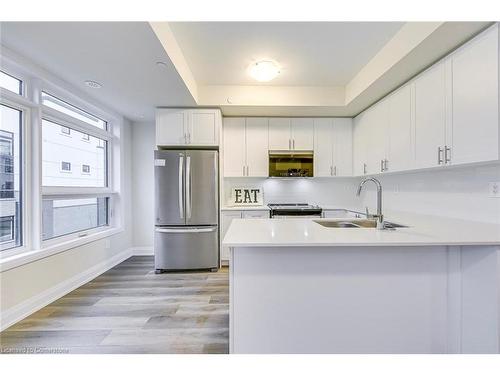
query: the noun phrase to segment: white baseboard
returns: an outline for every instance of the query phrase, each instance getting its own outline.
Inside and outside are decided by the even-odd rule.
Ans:
[[[154,250],[152,246],[148,246],[146,247],[133,247],[131,248],[132,254],[132,256],[137,256],[154,255]]]
[[[18,304],[2,312],[0,320],[0,332],[4,330],[40,309],[44,307],[86,283],[120,263],[132,256],[132,249],[130,248],[117,254],[111,258],[100,263],[58,284],[53,287]]]

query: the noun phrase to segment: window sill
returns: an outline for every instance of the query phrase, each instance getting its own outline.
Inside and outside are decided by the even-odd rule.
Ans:
[[[0,258],[0,273],[44,258],[52,256],[79,246],[118,234],[124,230],[121,228],[111,228],[97,232],[81,238],[73,239],[40,249],[28,251],[24,251],[14,255],[14,254],[5,258]]]

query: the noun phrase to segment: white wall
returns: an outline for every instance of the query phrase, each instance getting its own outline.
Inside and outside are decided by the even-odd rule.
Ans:
[[[132,123],[132,176],[133,226],[133,247],[152,253],[154,230],[154,168],[153,164],[155,144],[155,123]]]
[[[489,198],[489,182],[500,181],[500,163],[491,165],[480,166],[456,167],[430,171],[413,172],[397,175],[378,176],[383,186],[383,209],[451,217],[486,222],[500,223],[500,198]],[[369,206],[371,210],[375,209],[375,188],[366,184],[367,192],[362,194],[363,204]]]

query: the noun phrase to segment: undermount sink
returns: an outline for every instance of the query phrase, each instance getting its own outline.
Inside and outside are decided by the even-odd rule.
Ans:
[[[347,220],[343,219],[338,220],[314,220],[314,222],[328,228],[377,228],[377,223],[375,219],[349,219]],[[408,227],[403,225],[389,222],[384,222],[386,230],[387,229],[404,228]]]

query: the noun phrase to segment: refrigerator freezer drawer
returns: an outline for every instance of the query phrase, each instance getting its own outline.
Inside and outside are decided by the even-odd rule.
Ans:
[[[154,248],[155,256],[155,270],[177,270],[200,269],[207,269],[218,268],[219,263],[218,234],[218,226],[209,226],[205,227],[156,227]]]

